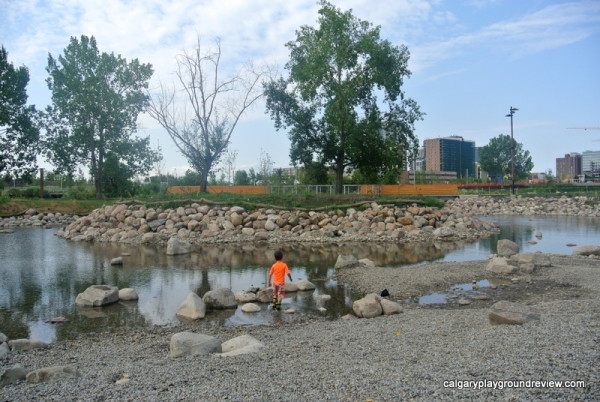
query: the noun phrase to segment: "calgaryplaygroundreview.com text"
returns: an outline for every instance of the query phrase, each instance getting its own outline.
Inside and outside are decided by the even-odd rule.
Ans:
[[[585,381],[579,380],[504,380],[497,381],[491,380],[449,380],[447,381],[443,381],[443,387],[446,388],[469,389],[481,389],[486,388],[499,389],[499,390],[507,388],[585,388],[586,384]]]

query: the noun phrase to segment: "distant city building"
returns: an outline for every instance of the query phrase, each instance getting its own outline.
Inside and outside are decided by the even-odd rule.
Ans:
[[[566,154],[564,158],[556,158],[556,177],[561,181],[566,181],[574,179],[582,173],[582,156],[578,153],[574,152],[569,154]]]
[[[465,140],[460,136],[450,136],[444,138],[430,139],[424,140],[425,158],[425,170],[428,172],[455,172],[458,178],[462,179],[476,176],[476,169],[475,160],[476,154],[474,141]]]
[[[600,175],[600,151],[584,151],[581,156],[581,173],[587,175],[596,176]]]

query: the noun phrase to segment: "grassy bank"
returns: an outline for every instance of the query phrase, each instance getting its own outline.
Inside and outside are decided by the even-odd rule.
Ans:
[[[5,202],[0,202],[0,216],[12,216],[24,213],[27,209],[32,208],[40,212],[58,212],[72,214],[85,215],[99,207],[120,202],[131,202],[140,203],[150,207],[174,208],[195,202],[217,204],[228,206],[242,206],[248,209],[252,209],[260,207],[269,207],[289,209],[328,209],[345,208],[375,201],[381,204],[409,205],[414,203],[425,206],[440,206],[444,203],[434,198],[424,197],[412,197],[382,196],[378,197],[355,195],[284,194],[250,195],[221,193],[217,194],[189,194],[179,195],[163,194],[152,197],[131,199],[96,200],[26,199],[11,199]]]

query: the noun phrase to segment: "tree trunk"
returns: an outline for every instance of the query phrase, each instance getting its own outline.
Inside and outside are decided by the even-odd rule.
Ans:
[[[338,194],[342,194],[343,192],[343,183],[344,167],[343,160],[341,161],[336,162],[335,179],[335,193]]]

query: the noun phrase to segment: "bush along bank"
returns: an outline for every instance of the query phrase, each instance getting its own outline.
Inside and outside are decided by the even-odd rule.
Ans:
[[[262,208],[251,210],[236,206],[230,207],[202,205],[194,203],[182,207],[165,209],[135,205],[117,204],[96,209],[89,215],[81,217],[56,234],[61,237],[76,241],[90,241],[147,244],[165,244],[172,237],[184,239],[192,243],[220,243],[258,241],[281,242],[339,242],[362,241],[386,241],[405,242],[432,239],[456,240],[470,238],[474,239],[488,235],[497,229],[494,223],[481,221],[453,207],[422,207],[414,206],[402,207],[372,203],[365,208],[353,208],[332,210],[327,212],[284,210]]]

